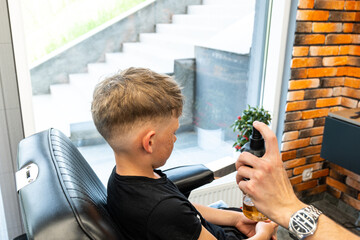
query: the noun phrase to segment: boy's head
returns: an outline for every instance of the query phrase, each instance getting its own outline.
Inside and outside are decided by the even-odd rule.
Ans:
[[[156,73],[148,69],[142,68],[129,68],[104,80],[97,85],[94,91],[91,109],[94,122],[96,127],[99,132],[112,147],[114,150],[119,148],[117,139],[125,137],[138,127],[143,125],[151,121],[157,121],[160,119],[174,117],[178,118],[182,114],[183,100],[183,96],[180,88],[176,82],[169,76]]]

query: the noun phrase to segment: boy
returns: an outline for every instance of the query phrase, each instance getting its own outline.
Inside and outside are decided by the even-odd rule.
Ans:
[[[138,68],[130,68],[118,74],[104,80],[96,86],[92,106],[92,113],[94,122],[99,132],[106,140],[114,151],[116,166],[110,177],[108,184],[108,209],[111,215],[128,239],[144,240],[149,239],[162,239],[166,240],[181,239],[238,239],[214,224],[226,226],[233,226],[248,236],[251,236],[255,239],[270,239],[277,226],[273,223],[257,223],[249,220],[240,212],[220,210],[192,204],[180,192],[177,188],[161,171],[156,169],[164,165],[171,154],[176,137],[175,133],[179,126],[179,118],[182,112],[183,98],[180,88],[173,79],[166,75],[158,74],[148,69]]]

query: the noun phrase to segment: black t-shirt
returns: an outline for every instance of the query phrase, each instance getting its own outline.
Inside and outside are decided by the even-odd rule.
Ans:
[[[129,239],[142,240],[150,239],[177,240],[197,240],[201,231],[202,225],[218,239],[226,239],[226,235],[223,229],[206,221],[201,215],[182,193],[178,189],[160,170],[154,170],[162,177],[158,179],[134,176],[121,176],[117,174],[114,169],[110,177],[108,184],[108,198],[107,200],[109,212],[121,230]]]

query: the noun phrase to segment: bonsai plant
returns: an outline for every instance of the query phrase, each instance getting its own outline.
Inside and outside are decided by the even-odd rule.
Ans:
[[[233,145],[234,148],[235,146],[236,151],[240,151],[241,147],[245,145],[249,140],[250,137],[252,133],[252,125],[254,121],[259,121],[269,125],[269,124],[271,120],[271,116],[268,111],[264,110],[264,108],[262,107],[251,107],[249,104],[247,109],[244,110],[241,116],[238,116],[238,118],[231,126],[234,132],[239,131],[239,134],[237,135],[237,139]]]

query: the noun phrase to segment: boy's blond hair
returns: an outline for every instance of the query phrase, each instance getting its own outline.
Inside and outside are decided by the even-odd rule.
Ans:
[[[170,76],[157,73],[145,68],[129,68],[102,81],[95,87],[91,109],[94,122],[96,127],[99,132],[109,143],[115,137],[120,135],[117,134],[125,135],[137,124],[143,124],[147,121],[163,117],[169,117],[173,116],[178,117],[182,114],[183,98],[180,87]]]

